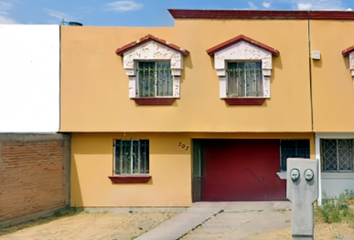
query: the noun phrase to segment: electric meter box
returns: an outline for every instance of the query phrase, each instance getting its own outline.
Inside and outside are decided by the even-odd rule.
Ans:
[[[312,235],[313,238],[314,230],[314,212],[313,203],[317,200],[318,196],[318,161],[313,159],[287,158],[287,187],[286,191],[287,197],[292,203],[292,236],[308,236],[310,240]]]

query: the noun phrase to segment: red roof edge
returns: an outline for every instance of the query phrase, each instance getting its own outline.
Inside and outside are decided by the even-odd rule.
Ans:
[[[129,50],[145,43],[152,40],[175,50],[182,53],[184,56],[188,56],[189,55],[189,51],[186,50],[164,40],[156,37],[150,34],[143,37],[136,41],[130,43],[116,50],[116,54],[122,56],[124,53],[125,52]]]
[[[353,51],[354,51],[354,45],[342,51],[342,53],[344,57],[348,55]]]
[[[296,11],[292,10],[288,11],[270,10],[202,10],[180,9],[167,9],[170,13],[175,19],[180,18],[188,18],[211,19],[323,19],[346,20],[354,20],[354,11]]]
[[[277,56],[279,55],[279,51],[273,48],[261,43],[254,40],[243,35],[240,35],[220,44],[213,47],[207,50],[207,52],[210,56],[214,55],[214,53],[223,49],[240,41],[245,41],[250,43],[254,45],[270,52],[275,56]]]

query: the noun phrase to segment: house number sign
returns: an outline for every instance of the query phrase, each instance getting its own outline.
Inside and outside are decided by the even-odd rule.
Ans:
[[[186,150],[190,149],[189,148],[189,146],[186,146],[184,143],[180,142],[179,143],[178,147],[180,147]]]

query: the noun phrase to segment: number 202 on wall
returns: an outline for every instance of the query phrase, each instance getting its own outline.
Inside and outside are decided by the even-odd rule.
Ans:
[[[178,146],[186,150],[190,149],[189,148],[189,146],[187,146],[181,142],[180,141]]]

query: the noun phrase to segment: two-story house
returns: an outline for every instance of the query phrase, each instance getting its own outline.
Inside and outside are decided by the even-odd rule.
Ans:
[[[72,133],[71,160],[71,206],[187,206],[196,201],[251,201],[286,200],[285,185],[286,158],[291,157],[321,159],[322,190],[333,196],[353,186],[353,126],[354,88],[350,64],[347,55],[351,56],[351,49],[341,52],[354,44],[349,36],[354,17],[353,12],[343,12],[204,10],[169,10],[175,20],[175,27],[61,27],[61,120],[60,131]]]

